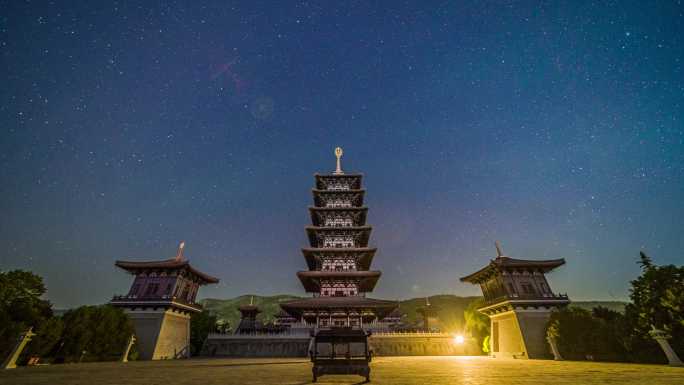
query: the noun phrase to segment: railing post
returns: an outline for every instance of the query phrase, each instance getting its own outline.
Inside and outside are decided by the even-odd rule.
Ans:
[[[15,346],[3,364],[3,369],[9,369],[16,368],[16,362],[28,343],[36,334],[32,332],[32,326],[28,330],[20,335]]]
[[[652,326],[652,329],[649,333],[658,343],[665,354],[668,360],[669,366],[675,366],[679,367],[684,366],[684,364],[677,355],[670,345],[668,341],[670,337],[667,333]]]
[[[128,341],[127,346],[121,358],[121,362],[128,362],[128,357],[131,349],[136,340],[135,334],[131,334]]]

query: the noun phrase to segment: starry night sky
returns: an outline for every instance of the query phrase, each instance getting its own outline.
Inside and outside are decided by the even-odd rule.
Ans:
[[[372,267],[384,271],[373,297],[392,299],[440,294],[479,295],[479,288],[457,281],[495,257],[494,240],[500,240],[506,255],[519,258],[566,258],[568,264],[550,275],[552,288],[575,299],[624,299],[640,267],[635,263],[642,248],[659,264],[683,263],[684,173],[684,6],[679,2],[483,2],[479,1],[283,2],[249,0],[241,2],[170,2],[60,3],[1,1],[0,14],[0,269],[29,269],[45,277],[49,298],[58,307],[102,303],[127,290],[131,277],[112,266],[116,259],[148,260],[174,257],[179,240],[186,240],[186,256],[199,268],[222,279],[222,284],[202,289],[202,297],[229,297],[241,294],[304,293],[294,273],[306,267],[302,254],[314,173],[334,170],[334,146],[344,147],[343,169],[364,172],[372,244],[380,248]]]

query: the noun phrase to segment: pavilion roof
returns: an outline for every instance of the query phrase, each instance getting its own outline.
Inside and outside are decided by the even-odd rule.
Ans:
[[[257,307],[259,306],[249,304],[245,304],[238,307],[239,311],[242,312],[252,312],[259,313],[262,311]]]
[[[492,259],[488,265],[469,275],[459,278],[463,282],[478,283],[486,279],[493,274],[506,269],[538,269],[545,273],[565,264],[565,260],[562,258],[550,260],[530,260],[516,259],[504,256],[499,256],[498,258]]]
[[[372,291],[381,275],[381,271],[301,271],[296,274],[307,292],[320,292],[320,282],[323,280],[338,280],[342,281],[349,280],[359,281],[359,286],[358,288],[360,292],[367,292]]]
[[[114,265],[131,273],[136,274],[148,270],[184,270],[200,279],[203,284],[218,283],[219,279],[202,272],[191,266],[188,260],[172,258],[172,259],[153,261],[129,261],[117,260]]]

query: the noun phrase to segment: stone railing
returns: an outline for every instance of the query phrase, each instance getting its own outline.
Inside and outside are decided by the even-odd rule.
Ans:
[[[170,295],[139,296],[135,295],[115,295],[111,302],[125,302],[129,301],[136,302],[173,302],[200,309],[202,307],[199,303],[188,301],[183,298]]]
[[[268,332],[246,333],[237,334],[227,333],[209,333],[208,338],[212,340],[221,339],[260,339],[283,338],[310,338],[310,334],[309,329],[294,329],[292,330]]]
[[[541,294],[527,294],[505,295],[485,300],[485,305],[491,305],[500,302],[514,300],[569,300],[567,293],[563,294],[549,293],[543,293]]]
[[[441,332],[419,331],[404,332],[402,331],[375,331],[372,333],[372,337],[453,337],[453,334]]]

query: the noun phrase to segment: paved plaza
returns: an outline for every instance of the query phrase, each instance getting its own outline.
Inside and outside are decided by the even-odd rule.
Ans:
[[[503,360],[484,357],[376,357],[372,364],[371,384],[413,384],[513,385],[524,384],[552,385],[578,384],[637,384],[641,385],[684,384],[684,368],[650,365],[531,360]],[[286,385],[307,384],[311,383],[311,364],[303,359],[193,359],[173,361],[153,361],[122,363],[89,363],[20,368],[0,371],[0,384],[14,385],[33,384],[58,385],[63,384],[138,385],[170,385],[191,384],[195,385],[270,384]],[[355,376],[323,376],[318,383],[324,384],[357,384],[362,382],[363,378]]]

